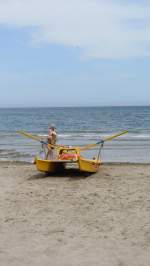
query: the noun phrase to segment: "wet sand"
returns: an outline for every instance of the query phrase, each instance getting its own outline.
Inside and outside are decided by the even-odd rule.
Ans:
[[[89,176],[82,175],[75,171],[70,171],[58,176],[46,176],[37,172],[34,165],[22,163],[10,163],[0,162],[0,169],[0,265],[5,266],[67,266],[150,266],[150,165],[124,164],[113,164],[103,165],[99,173]]]

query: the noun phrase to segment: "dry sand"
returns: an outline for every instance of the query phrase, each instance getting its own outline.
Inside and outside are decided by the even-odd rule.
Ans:
[[[99,173],[86,177],[83,175],[70,171],[63,176],[47,176],[37,173],[34,165],[22,163],[4,163],[0,163],[0,218],[1,222],[0,229],[0,266],[25,266],[29,265],[34,266],[150,266],[150,165],[139,165],[131,164],[103,165]]]

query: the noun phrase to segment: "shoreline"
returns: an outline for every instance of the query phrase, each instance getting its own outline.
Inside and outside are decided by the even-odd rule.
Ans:
[[[121,165],[123,166],[127,165],[127,166],[131,165],[138,166],[138,165],[140,166],[144,165],[142,166],[148,166],[150,165],[150,161],[149,163],[147,162],[143,163],[145,162],[140,163],[136,162],[102,162],[101,167],[100,165],[100,170],[102,166],[121,166]],[[9,164],[10,166],[10,164],[14,165],[12,164],[16,165],[14,164],[19,165],[35,165],[34,163],[25,161],[21,161],[17,160],[15,161],[7,160],[9,161],[5,160],[0,160],[0,165],[5,164]]]

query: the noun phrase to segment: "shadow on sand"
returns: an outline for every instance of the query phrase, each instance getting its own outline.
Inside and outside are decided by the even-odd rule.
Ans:
[[[71,180],[75,180],[84,179],[94,174],[92,173],[90,173],[82,172],[77,169],[65,169],[62,171],[58,171],[55,173],[38,173],[28,178],[28,180],[33,180],[47,178],[70,178]]]

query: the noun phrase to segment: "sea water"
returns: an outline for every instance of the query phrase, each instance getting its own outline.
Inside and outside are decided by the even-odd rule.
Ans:
[[[57,128],[58,138],[58,143],[66,145],[73,145],[82,146],[86,144],[95,143],[108,136],[115,134],[124,130],[129,130],[129,133],[111,141],[105,143],[101,153],[103,161],[108,162],[135,162],[150,163],[150,107],[144,107],[68,107],[46,108],[26,108],[0,109],[0,160],[16,161],[20,160],[25,161],[32,161],[35,155],[39,153],[41,149],[40,143],[22,136],[16,133],[17,130],[23,130],[41,136],[46,139],[48,132],[48,127],[53,124]],[[87,151],[83,154],[90,158],[97,154],[99,147],[99,146]]]

